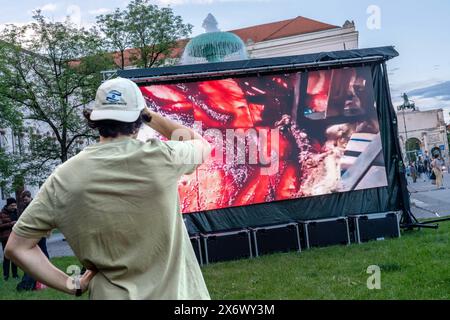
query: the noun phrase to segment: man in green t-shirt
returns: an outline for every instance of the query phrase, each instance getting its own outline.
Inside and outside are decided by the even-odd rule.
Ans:
[[[80,295],[88,289],[90,299],[210,299],[209,294],[191,244],[180,212],[177,187],[177,182],[182,175],[191,174],[211,153],[210,145],[201,136],[190,129],[163,117],[149,110],[137,85],[130,80],[119,78],[105,82],[100,86],[92,112],[86,112],[89,126],[98,130],[100,135],[100,142],[90,146],[57,168],[41,188],[38,194],[14,226],[5,254],[32,277],[48,286],[70,294]],[[83,276],[74,279],[55,267],[37,246],[38,241],[54,228],[60,230],[84,267],[88,270]],[[143,122],[170,140],[165,142],[154,138],[144,143],[135,138]]]

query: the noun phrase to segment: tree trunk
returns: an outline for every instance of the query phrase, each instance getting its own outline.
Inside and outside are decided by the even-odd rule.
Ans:
[[[61,152],[60,153],[60,158],[62,163],[65,163],[68,159],[68,151],[66,139],[66,135],[65,128],[63,128],[63,137],[60,143]]]
[[[60,143],[61,147],[61,159],[62,163],[65,163],[67,161],[68,157],[67,138],[67,127],[64,125],[62,129],[62,135],[61,133],[62,138]],[[66,116],[65,118],[67,119]]]
[[[19,215],[20,214],[22,213],[23,205],[23,200],[21,199],[21,195],[24,190],[25,190],[24,181],[23,177],[17,176],[15,176],[14,179],[15,192],[15,196],[17,203]]]
[[[147,53],[145,49],[141,49],[141,59],[143,63],[143,67],[146,68],[148,68],[148,58]]]
[[[61,154],[60,158],[62,163],[66,162],[68,159],[68,150],[66,148],[62,148],[61,150]]]

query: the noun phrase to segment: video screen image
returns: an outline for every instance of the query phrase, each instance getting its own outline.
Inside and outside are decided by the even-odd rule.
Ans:
[[[142,91],[149,107],[156,112],[198,130],[213,146],[212,157],[198,168],[194,174],[182,178],[179,184],[180,199],[183,213],[189,213],[324,195],[334,193],[383,187],[388,185],[373,90],[372,75],[369,67],[361,67],[286,74],[243,77],[172,84],[141,86]]]

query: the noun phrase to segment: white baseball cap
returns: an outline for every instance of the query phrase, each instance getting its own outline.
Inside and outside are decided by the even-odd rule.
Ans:
[[[105,82],[98,88],[94,106],[90,118],[91,121],[108,120],[113,120],[130,123],[136,121],[144,108],[146,107],[146,102],[138,86],[131,80],[123,78],[116,78]]]

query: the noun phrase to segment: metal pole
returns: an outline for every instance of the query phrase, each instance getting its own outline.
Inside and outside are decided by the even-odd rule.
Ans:
[[[446,217],[448,218],[444,218],[430,221],[424,221],[423,223],[429,224],[432,223],[438,223],[450,221],[450,217]]]

